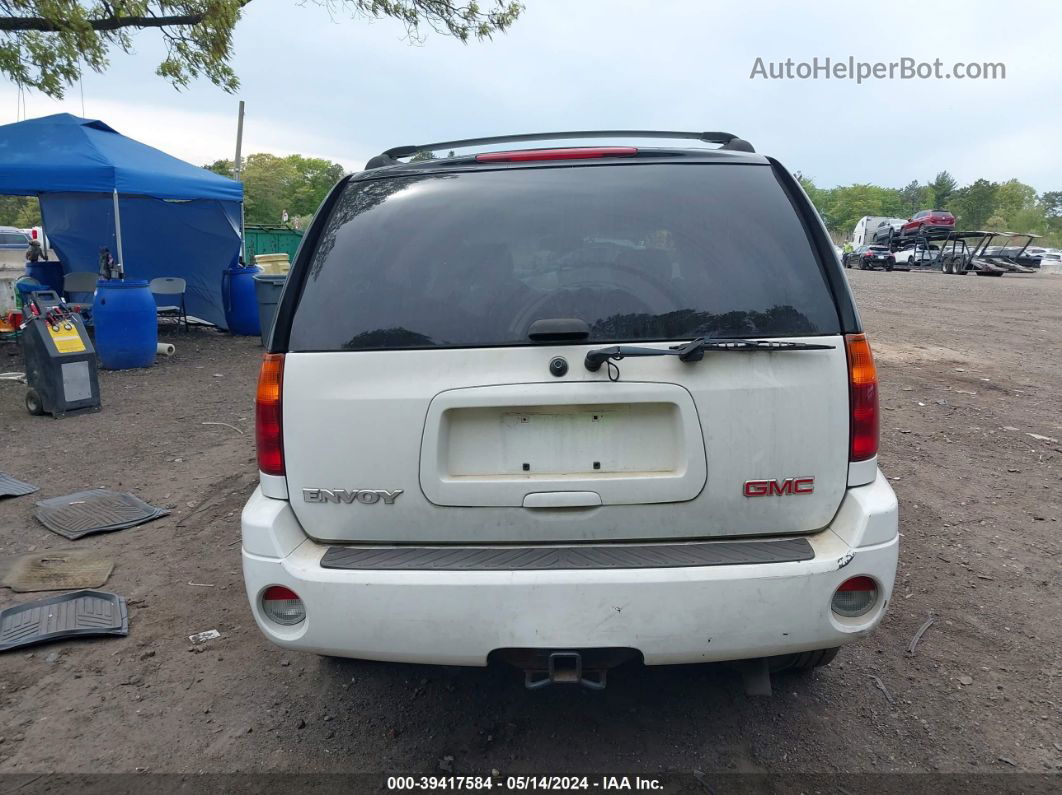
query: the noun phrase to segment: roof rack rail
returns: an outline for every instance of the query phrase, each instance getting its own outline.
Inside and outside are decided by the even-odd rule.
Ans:
[[[727,132],[696,132],[629,130],[610,130],[606,131],[574,131],[510,135],[458,140],[418,145],[410,145],[394,147],[367,161],[366,170],[397,164],[398,158],[409,157],[419,152],[461,148],[473,146],[516,142],[609,137],[638,138],[685,139],[721,144],[722,149],[746,152],[754,152],[752,145],[747,141]]]

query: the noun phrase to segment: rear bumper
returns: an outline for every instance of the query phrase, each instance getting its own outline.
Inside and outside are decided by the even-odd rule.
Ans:
[[[688,663],[750,658],[838,646],[854,641],[877,627],[890,600],[898,555],[897,502],[888,481],[879,473],[872,483],[849,490],[831,527],[808,537],[815,554],[811,560],[772,563],[664,568],[503,571],[350,570],[321,568],[320,561],[328,548],[303,536],[288,503],[254,493],[243,511],[243,569],[248,598],[258,626],[271,641],[283,647],[333,655],[379,660],[460,665],[485,665],[491,651],[504,648],[565,648],[628,647],[640,650],[647,664]],[[844,580],[857,575],[871,576],[879,585],[879,601],[868,614],[856,620],[839,617],[829,609],[833,592]],[[287,585],[305,601],[307,618],[295,627],[281,627],[263,616],[258,598],[269,585]]]

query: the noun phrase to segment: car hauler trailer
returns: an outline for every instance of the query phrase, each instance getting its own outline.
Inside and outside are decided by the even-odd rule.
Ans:
[[[1028,259],[1024,256],[1028,246],[1039,236],[1027,233],[993,232],[987,234],[975,247],[968,265],[968,269],[982,276],[1001,276],[1005,273],[1020,273],[1024,274],[1035,273],[1039,263],[1039,258]],[[993,241],[998,238],[1006,238],[1007,242],[999,246],[994,246]]]

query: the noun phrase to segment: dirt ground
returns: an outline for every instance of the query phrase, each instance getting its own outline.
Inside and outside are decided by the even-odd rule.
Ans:
[[[26,414],[21,385],[0,381],[1,469],[42,486],[38,495],[0,501],[0,555],[71,546],[32,518],[33,501],[99,485],[131,491],[173,513],[136,529],[84,538],[75,546],[105,551],[116,563],[107,588],[130,600],[129,637],[82,640],[0,655],[0,773],[195,772],[559,773],[572,772],[872,772],[1042,773],[1062,771],[1062,396],[1062,276],[946,277],[937,273],[850,272],[850,278],[879,363],[883,412],[881,464],[901,499],[902,552],[895,599],[881,629],[811,675],[777,678],[773,699],[746,698],[733,671],[720,665],[619,670],[604,693],[558,688],[529,693],[514,670],[439,668],[323,659],[274,648],[259,635],[246,604],[240,572],[238,512],[255,482],[252,398],[261,349],[257,341],[204,330],[166,335],[178,351],[149,370],[101,374],[104,411],[55,421]],[[16,345],[1,344],[0,372],[22,369]],[[193,647],[189,634],[217,628],[221,638]],[[912,656],[906,650],[928,616],[935,619]],[[5,606],[36,596],[1,591]]]

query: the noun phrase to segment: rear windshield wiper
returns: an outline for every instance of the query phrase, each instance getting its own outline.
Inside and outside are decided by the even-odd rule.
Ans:
[[[584,362],[586,369],[593,372],[598,371],[603,363],[610,360],[618,361],[628,357],[675,355],[684,363],[702,360],[705,351],[739,352],[752,351],[797,351],[834,349],[835,345],[749,339],[697,338],[687,343],[664,349],[620,345],[592,350],[587,353]]]

